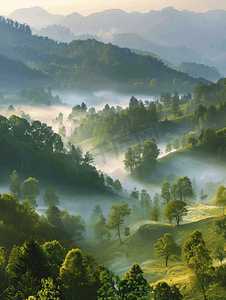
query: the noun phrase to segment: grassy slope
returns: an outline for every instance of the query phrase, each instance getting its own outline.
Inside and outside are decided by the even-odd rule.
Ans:
[[[89,249],[86,245],[85,250],[94,255],[98,263],[103,263],[121,277],[128,271],[134,262],[136,262],[140,264],[149,283],[152,284],[159,281],[165,281],[169,284],[177,283],[185,297],[184,299],[202,299],[202,296],[198,297],[197,292],[193,294],[189,286],[189,279],[190,273],[184,264],[183,255],[182,256],[182,262],[170,261],[168,267],[165,267],[165,260],[155,260],[154,245],[158,239],[168,232],[172,234],[176,242],[181,246],[187,239],[190,233],[197,229],[203,233],[203,237],[210,252],[212,252],[218,242],[222,241],[222,232],[217,230],[213,225],[213,216],[199,221],[180,225],[179,227],[166,224],[150,223],[142,226],[127,239],[124,238],[123,244],[116,240],[105,243],[102,245],[93,245]],[[224,298],[219,298],[222,291],[218,286],[217,291],[212,287],[209,292],[211,294],[219,293],[218,298],[207,298],[210,299],[226,299]],[[209,215],[213,214],[218,215],[220,211],[215,207],[214,213],[210,210]]]

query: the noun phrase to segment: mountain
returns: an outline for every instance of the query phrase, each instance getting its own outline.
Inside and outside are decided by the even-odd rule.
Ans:
[[[202,54],[190,49],[186,48],[185,46],[177,47],[173,47],[162,46],[155,43],[149,41],[141,37],[140,35],[131,33],[126,33],[122,34],[114,34],[113,36],[112,43],[121,47],[126,47],[144,51],[149,51],[159,55],[163,59],[167,60],[171,63],[176,65],[185,62],[192,62],[201,63],[203,58],[202,59]]]
[[[1,38],[0,51],[11,59],[18,59],[27,65],[28,63],[35,68],[48,73],[51,78],[58,82],[55,84],[59,87],[60,81],[69,88],[94,89],[111,88],[118,89],[127,93],[130,89],[130,93],[137,91],[144,93],[154,93],[159,92],[159,88],[172,91],[176,89],[185,92],[189,92],[201,81],[206,84],[207,82],[204,78],[195,79],[189,76],[185,73],[179,72],[166,66],[165,64],[155,57],[139,55],[132,52],[127,48],[120,48],[110,43],[106,44],[99,42],[94,39],[83,40],[74,40],[70,44],[58,42],[43,36],[32,35],[30,27],[11,20],[6,20],[0,16],[0,28]]]
[[[189,63],[186,62],[182,63],[178,66],[177,65],[176,70],[187,73],[188,74],[191,76],[195,77],[199,77],[202,76],[208,80],[215,81],[223,77],[219,72],[217,68],[216,67],[212,67],[206,66],[203,64]]]
[[[69,43],[73,40],[76,39],[75,35],[72,33],[68,27],[67,28],[63,26],[54,24],[56,25],[49,25],[46,27],[42,28],[39,30],[34,29],[32,30],[33,34],[42,36],[46,36],[50,38],[51,39],[61,42],[64,42]]]
[[[0,55],[0,88],[1,92],[7,93],[8,92],[12,93],[12,89],[17,90],[21,89],[25,87],[31,87],[37,85],[50,84],[52,81],[49,76],[44,74],[42,71],[38,70],[34,70],[30,68],[18,60],[9,59],[9,58],[4,55]]]
[[[17,9],[9,15],[6,17],[15,20],[22,23],[26,23],[30,25],[28,26],[35,27],[37,30],[49,25],[53,25],[59,22],[64,19],[64,15],[54,15],[43,9],[41,7],[35,6],[36,7],[29,8],[25,8]]]

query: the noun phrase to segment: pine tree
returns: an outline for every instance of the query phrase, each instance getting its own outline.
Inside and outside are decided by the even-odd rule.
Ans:
[[[21,189],[19,183],[19,177],[16,170],[14,170],[11,176],[11,179],[10,188],[9,188],[12,193],[14,194],[15,198],[20,199],[21,199]]]

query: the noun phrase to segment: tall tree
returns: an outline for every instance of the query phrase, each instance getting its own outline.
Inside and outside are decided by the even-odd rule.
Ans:
[[[85,291],[86,285],[85,286],[86,280],[86,271],[85,267],[83,263],[82,254],[80,249],[73,249],[68,252],[62,265],[60,269],[60,271],[59,278],[62,286],[63,292],[64,297],[67,297],[67,299],[75,300],[83,300],[84,298]]]
[[[181,254],[181,249],[175,242],[173,237],[170,233],[166,233],[163,237],[160,238],[156,244],[154,244],[155,253],[155,257],[158,258],[164,258],[166,263],[166,267],[167,267],[168,261],[171,260],[180,260]]]
[[[30,177],[22,183],[22,195],[25,199],[28,196],[34,196],[35,199],[39,194],[40,192],[39,185],[39,181],[34,178]]]
[[[128,204],[126,203],[119,204],[118,206],[117,202],[115,205],[111,205],[110,209],[113,211],[109,214],[109,221],[107,225],[106,223],[106,228],[109,229],[115,229],[117,230],[120,242],[121,243],[122,243],[120,231],[121,226],[124,222],[123,218],[127,215],[130,215],[131,211]]]
[[[97,204],[94,208],[90,218],[90,222],[94,225],[99,221],[100,217],[103,213],[102,209],[101,209],[99,204]]]
[[[185,201],[187,197],[191,197],[193,196],[193,192],[191,180],[186,176],[184,176],[183,179],[183,193],[184,199]]]
[[[226,203],[226,188],[222,185],[218,188],[216,198],[216,205],[222,205],[223,207],[223,216],[224,214],[224,206]]]
[[[17,199],[20,199],[21,197],[21,190],[19,182],[19,178],[18,174],[16,170],[14,170],[11,176],[11,179],[10,188],[9,188],[12,193],[13,191],[13,193]]]
[[[168,181],[165,181],[162,187],[161,192],[161,197],[165,200],[168,205],[169,202],[171,197],[170,194],[170,185]]]
[[[16,299],[26,299],[29,295],[33,295],[37,293],[41,286],[41,279],[50,276],[50,271],[47,264],[47,258],[42,248],[36,240],[33,237],[29,237],[22,247],[14,246],[11,252],[8,263],[7,268],[8,277],[9,283],[9,294],[16,297]]]
[[[44,197],[43,195],[44,201],[44,202],[46,205],[50,205],[51,201],[52,202],[56,205],[59,205],[59,197],[56,193],[55,189],[51,187],[48,187],[46,190]]]
[[[157,205],[155,205],[150,213],[150,220],[157,222],[158,222],[160,215],[161,215],[159,206]]]
[[[173,200],[167,204],[165,210],[164,209],[164,214],[163,218],[166,219],[170,220],[170,221],[174,218],[175,218],[178,226],[179,226],[179,222],[183,220],[183,216],[187,215],[187,211],[188,212],[185,206],[186,206],[186,203],[180,200]]]
[[[125,155],[125,159],[123,160],[125,167],[125,169],[130,171],[132,173],[133,170],[135,166],[135,157],[133,149],[130,147],[129,147],[126,152]]]
[[[205,243],[202,237],[202,233],[198,230],[196,230],[190,234],[187,241],[183,245],[182,249],[185,253],[185,260],[188,268],[192,270],[194,277],[192,281],[192,287],[197,289],[197,290],[202,292],[204,299],[207,300],[206,295],[206,291],[210,284],[212,280],[212,274],[213,272],[211,268],[212,266],[212,260],[209,254],[209,252],[205,245]]]
[[[104,242],[103,237],[108,234],[108,231],[105,226],[106,224],[106,219],[103,214],[100,217],[100,221],[98,221],[95,225],[95,234],[96,238],[100,238],[102,244]]]

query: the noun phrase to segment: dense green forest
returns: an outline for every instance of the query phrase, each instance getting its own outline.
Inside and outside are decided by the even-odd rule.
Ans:
[[[17,104],[44,107],[48,110],[64,104],[55,92],[76,95],[76,91],[94,91],[110,89],[132,95],[155,95],[155,101],[142,100],[130,95],[126,108],[116,101],[116,106],[106,105],[101,109],[90,107],[79,99],[72,107],[67,121],[62,112],[51,120],[53,126],[59,125],[57,134],[52,127],[36,119],[32,120],[19,106],[16,111],[6,94],[0,92],[0,173],[1,183],[0,206],[0,299],[9,300],[174,300],[226,299],[226,218],[225,214],[226,196],[226,177],[216,172],[225,168],[226,156],[226,79],[222,78],[215,83],[203,79],[201,74],[205,72],[209,76],[219,75],[216,69],[190,63],[183,63],[176,67],[154,54],[102,43],[94,39],[74,40],[69,43],[59,43],[46,37],[32,35],[31,26],[0,16],[0,65],[1,89],[12,86],[19,93],[15,97]],[[208,165],[197,183],[192,167],[203,162]],[[92,153],[101,155],[106,174],[100,170]],[[208,172],[222,176],[217,181],[206,181],[212,176]],[[109,158],[113,161],[113,173],[107,165]],[[72,133],[67,134],[66,127],[69,123]],[[123,188],[129,182],[130,191]],[[8,106],[4,117],[2,108]],[[83,144],[87,150],[83,153]]]
[[[111,44],[104,44],[93,39],[89,39],[85,41],[75,40],[70,43],[59,43],[45,37],[32,35],[30,26],[0,17],[0,30],[2,38],[0,49],[3,54],[20,60],[32,68],[41,72],[33,73],[40,77],[40,80],[44,76],[41,70],[55,82],[54,88],[59,88],[66,87],[67,90],[78,88],[83,90],[108,88],[112,88],[116,87],[118,90],[126,92],[129,88],[131,92],[136,91],[144,93],[157,93],[160,86],[165,90],[175,90],[175,87],[183,91],[189,91],[195,87],[200,80],[204,83],[209,82],[202,78],[196,79],[185,73],[179,72],[170,68],[156,58],[148,55],[142,55],[136,54],[127,48],[120,48]]]

